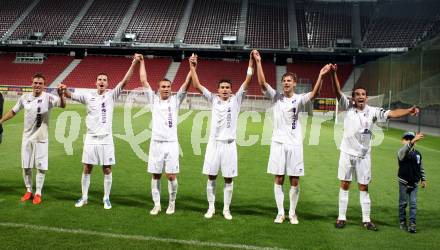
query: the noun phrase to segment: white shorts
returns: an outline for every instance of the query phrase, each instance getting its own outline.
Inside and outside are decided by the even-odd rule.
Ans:
[[[41,170],[48,170],[48,142],[33,142],[25,140],[23,140],[22,143],[21,154],[22,164],[22,168],[32,168],[34,167]]]
[[[371,163],[370,154],[368,154],[364,157],[359,157],[348,154],[341,151],[340,155],[338,171],[338,179],[345,181],[352,181],[352,177],[354,172],[356,180],[359,184],[368,185],[371,180]]]
[[[82,163],[86,164],[95,165],[110,166],[115,164],[115,160],[114,145],[112,144],[84,144],[83,151],[82,159]]]
[[[298,176],[304,176],[303,146],[296,146],[272,141],[270,149],[270,153],[268,165],[267,169],[267,173],[275,175],[279,175]]]
[[[208,143],[205,154],[203,169],[203,174],[208,175],[218,175],[219,168],[220,170],[221,168],[222,176],[228,178],[236,177],[238,175],[237,166],[237,150],[235,140],[224,141],[220,141],[210,140]]]
[[[165,169],[165,173],[172,174],[179,173],[179,145],[177,141],[170,142],[164,141],[159,141],[151,140],[150,144],[148,162],[148,172],[154,174],[162,174]]]

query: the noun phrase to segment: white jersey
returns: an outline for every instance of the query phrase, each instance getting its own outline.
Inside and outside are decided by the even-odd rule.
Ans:
[[[272,141],[276,142],[289,144],[297,146],[302,146],[302,138],[301,125],[298,120],[299,116],[299,112],[303,111],[306,103],[310,101],[311,93],[301,94],[295,94],[289,98],[283,95],[283,93],[278,93],[269,85],[267,85],[267,90],[263,92],[265,96],[271,99],[273,103],[274,125],[273,130]]]
[[[235,140],[236,138],[237,119],[239,114],[242,101],[245,94],[246,93],[242,87],[237,91],[236,95],[232,95],[227,101],[223,101],[221,98],[207,90],[206,88],[202,87],[202,92],[204,97],[211,103],[212,107],[211,119],[210,138],[211,139],[223,141],[230,140]]]
[[[44,92],[42,92],[40,96],[36,97],[31,93],[25,94],[20,97],[16,104],[12,109],[13,113],[18,113],[23,107],[25,111],[24,118],[23,141],[27,140],[33,142],[48,142],[48,125],[50,113],[51,109],[56,106],[60,106],[60,97]]]
[[[147,88],[146,93],[147,99],[152,111],[152,140],[161,141],[178,141],[177,130],[179,108],[186,95],[186,91],[180,89],[177,94],[170,96],[167,100],[162,100],[159,95],[156,95],[151,88]]]
[[[93,144],[113,144],[112,131],[112,122],[114,106],[117,99],[120,95],[122,91],[122,84],[120,83],[112,90],[108,91],[101,95],[99,95],[97,91],[85,93],[71,93],[71,99],[87,105],[87,112],[86,123],[87,129],[86,138],[84,144],[88,145]]]
[[[388,118],[389,110],[387,111],[382,108],[372,107],[366,105],[364,110],[360,111],[350,104],[350,100],[343,94],[339,102],[340,110],[346,110],[344,121],[344,129],[343,136],[340,148],[341,151],[350,155],[361,157],[363,157],[370,153],[371,149],[372,129],[375,122],[385,122]]]

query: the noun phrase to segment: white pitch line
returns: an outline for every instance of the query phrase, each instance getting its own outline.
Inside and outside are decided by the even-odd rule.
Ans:
[[[104,237],[123,239],[145,241],[154,241],[168,243],[174,243],[186,245],[199,246],[229,248],[241,249],[258,250],[284,250],[281,248],[263,247],[250,245],[232,244],[221,243],[215,242],[205,242],[194,240],[186,240],[167,238],[155,237],[151,236],[135,235],[130,235],[93,231],[78,229],[71,229],[52,227],[26,224],[10,223],[0,222],[0,226],[4,227],[15,228],[22,228],[35,230],[42,231],[47,231],[59,233],[63,233],[85,235],[92,235]]]

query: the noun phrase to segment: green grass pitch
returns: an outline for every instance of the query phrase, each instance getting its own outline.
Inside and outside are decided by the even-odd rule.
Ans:
[[[82,208],[75,208],[74,203],[80,196],[82,140],[77,138],[73,145],[74,155],[67,155],[62,144],[55,140],[54,133],[57,118],[63,110],[53,109],[50,126],[49,167],[43,191],[43,202],[39,206],[21,202],[20,197],[25,191],[21,173],[20,150],[23,122],[23,112],[4,124],[5,134],[0,150],[0,249],[34,248],[39,249],[80,249],[84,248],[121,249],[136,249],[140,248],[161,249],[177,248],[190,249],[271,248],[356,249],[440,249],[440,172],[438,168],[440,160],[440,141],[438,137],[427,136],[417,147],[422,153],[428,180],[428,188],[419,190],[417,223],[418,232],[414,235],[398,230],[398,194],[396,153],[399,147],[401,131],[392,129],[385,131],[385,139],[379,147],[374,147],[372,152],[373,180],[369,187],[372,200],[372,219],[379,228],[379,232],[371,232],[361,228],[361,214],[357,187],[353,184],[350,194],[347,226],[342,230],[334,229],[334,223],[338,213],[338,192],[337,167],[339,153],[333,140],[333,122],[323,123],[319,145],[308,145],[308,131],[306,135],[304,150],[306,175],[301,180],[301,190],[297,212],[300,225],[290,225],[287,221],[281,225],[273,224],[276,208],[273,193],[273,177],[265,173],[270,146],[257,144],[249,147],[238,147],[239,175],[234,181],[234,193],[231,208],[233,221],[226,221],[221,215],[223,196],[223,181],[220,177],[217,183],[216,207],[217,212],[213,219],[207,220],[203,216],[207,208],[205,187],[207,178],[201,173],[206,144],[202,144],[202,155],[194,155],[190,140],[194,113],[179,125],[179,139],[184,156],[180,159],[181,169],[175,215],[164,214],[168,200],[166,179],[162,177],[162,213],[154,217],[148,213],[152,206],[150,187],[151,176],[146,172],[146,163],[137,157],[127,142],[115,137],[116,159],[117,163],[113,169],[113,183],[111,197],[113,208],[105,211],[102,204],[103,186],[103,175],[100,167],[95,167],[92,174],[88,205]],[[113,127],[114,134],[124,134],[123,107],[115,108]],[[150,121],[150,113],[132,119],[136,133],[145,129]],[[80,138],[85,130],[85,107],[81,105],[69,105],[66,110],[78,112],[82,118]],[[247,134],[262,135],[262,123],[254,123],[249,120],[247,124]],[[288,184],[284,184],[286,212],[288,208]],[[13,106],[14,102],[6,102],[5,112]],[[147,152],[149,140],[140,146]]]

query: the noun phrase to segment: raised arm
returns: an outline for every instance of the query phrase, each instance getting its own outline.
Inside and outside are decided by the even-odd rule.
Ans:
[[[66,106],[66,102],[64,93],[65,91],[65,89],[67,89],[66,85],[62,84],[59,84],[57,88],[57,92],[60,99],[60,106],[61,108],[65,108]]]
[[[180,86],[179,92],[187,92],[188,88],[189,88],[191,81],[191,72],[188,72],[188,73],[184,82],[181,87]]]
[[[197,89],[198,91],[203,92],[202,89],[205,88],[201,84],[198,77],[196,70],[198,61],[197,60],[197,55],[193,54],[192,55],[189,59],[189,63],[191,78],[192,83],[193,87]]]
[[[247,91],[248,87],[249,84],[252,78],[254,71],[254,62],[255,60],[253,56],[253,51],[251,51],[249,59],[248,69],[247,70],[246,77],[243,83],[242,82],[242,87],[244,91]]]
[[[407,144],[400,148],[398,152],[398,158],[399,160],[403,160],[408,153],[414,146],[415,143],[420,140],[423,139],[424,135],[420,133],[417,133],[415,137]]]
[[[337,66],[338,65],[335,64],[331,65],[331,79],[334,91],[335,91],[336,96],[339,101],[342,96],[343,96],[343,93],[340,86],[340,83],[337,76]]]
[[[144,88],[150,89],[151,87],[147,79],[147,75],[145,66],[145,62],[142,54],[139,56],[140,60],[140,70],[139,68],[140,79],[141,83]]]
[[[135,54],[134,56],[131,64],[130,67],[126,73],[124,77],[118,85],[119,85],[121,89],[123,89],[132,77],[135,66],[139,63],[141,54]]]
[[[412,107],[407,109],[398,109],[390,110],[389,115],[388,113],[388,118],[399,118],[408,115],[414,116],[418,115],[420,109],[415,106]]]
[[[259,84],[262,90],[262,91],[266,91],[268,84],[266,81],[262,66],[261,59],[261,57],[258,51],[257,50],[253,50],[252,53],[255,60],[257,71],[257,75]]]
[[[331,70],[331,64],[327,64],[321,69],[317,80],[313,89],[310,93],[310,98],[311,100],[318,96],[320,92],[320,90],[322,86],[323,81],[323,77]]]
[[[64,97],[71,99],[72,98],[71,93],[68,89],[66,85],[65,84],[62,84],[58,85],[57,89],[59,96],[60,94],[60,90],[61,92],[62,93]]]

